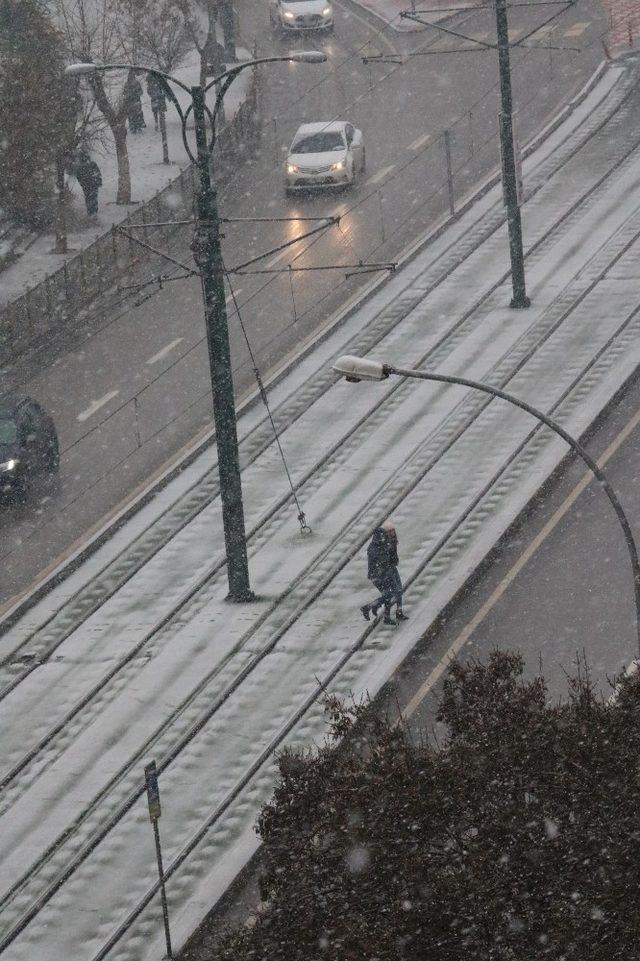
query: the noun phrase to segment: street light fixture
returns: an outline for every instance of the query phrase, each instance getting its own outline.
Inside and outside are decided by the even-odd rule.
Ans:
[[[511,394],[484,383],[460,377],[397,367],[393,365],[345,354],[334,363],[332,369],[343,377],[349,382],[356,383],[360,381],[381,381],[393,375],[467,387],[504,400],[528,413],[548,427],[564,440],[579,456],[597,479],[612,505],[622,529],[629,554],[633,578],[636,619],[636,629],[638,645],[640,650],[640,563],[636,544],[628,519],[620,502],[606,475],[581,444],[561,427],[557,422],[541,411]]]
[[[194,260],[200,269],[213,400],[214,421],[218,460],[229,591],[228,599],[239,602],[251,600],[254,596],[250,587],[238,447],[236,418],[226,306],[223,263],[216,189],[211,177],[210,163],[216,135],[215,125],[223,97],[233,81],[243,70],[265,63],[279,62],[322,63],[328,59],[323,52],[314,50],[290,51],[287,55],[259,58],[235,64],[204,87],[200,85],[190,87],[173,77],[156,69],[133,64],[113,64],[75,63],[65,67],[66,76],[90,76],[99,71],[129,69],[156,76],[178,113],[181,121],[183,142],[188,155],[197,167],[199,184],[196,199],[196,223],[193,247]],[[187,137],[187,121],[191,111],[194,119],[196,154],[191,151]],[[170,84],[176,85],[190,96],[191,103],[184,112]],[[213,111],[206,105],[206,93],[214,84],[218,90]],[[207,137],[207,117],[211,128],[211,138]]]

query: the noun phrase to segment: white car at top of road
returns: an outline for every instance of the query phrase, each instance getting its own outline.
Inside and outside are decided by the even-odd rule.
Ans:
[[[284,32],[299,32],[311,30],[318,31],[332,31],[334,23],[333,18],[333,8],[330,0],[272,0],[270,7],[270,18],[272,27],[277,28]]]
[[[343,121],[328,121],[304,124],[299,127],[294,137],[285,162],[285,185],[287,192],[295,190],[307,190],[312,188],[353,186],[357,176],[365,170],[365,150],[362,133],[350,123]]]

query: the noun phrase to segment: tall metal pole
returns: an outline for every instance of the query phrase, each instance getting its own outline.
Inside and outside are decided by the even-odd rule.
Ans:
[[[500,132],[503,163],[503,183],[508,223],[513,296],[510,306],[514,308],[525,308],[531,306],[526,291],[521,218],[518,196],[516,162],[513,130],[512,101],[508,24],[506,0],[495,0],[501,98]]]
[[[199,181],[196,202],[198,224],[194,241],[194,256],[201,270],[207,342],[212,385],[214,421],[216,436],[229,590],[229,599],[240,602],[250,600],[254,597],[250,588],[238,448],[235,406],[226,308],[223,267],[216,191],[211,178],[205,114],[205,94],[202,86],[191,87],[197,151],[197,165]]]

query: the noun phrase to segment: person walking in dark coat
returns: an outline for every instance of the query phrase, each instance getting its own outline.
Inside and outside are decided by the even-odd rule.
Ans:
[[[371,612],[376,616],[380,606],[384,604],[384,614],[383,623],[388,624],[396,624],[391,618],[391,607],[395,603],[397,621],[408,620],[402,609],[403,589],[398,569],[397,536],[394,525],[387,521],[375,530],[367,550],[368,560],[368,577],[379,591],[379,596],[373,601],[362,606],[361,611],[366,620],[370,620]]]
[[[73,173],[83,191],[87,213],[92,220],[97,219],[98,203],[98,191],[102,184],[101,172],[96,162],[92,160],[87,150],[83,148],[78,152],[75,164],[73,168]]]
[[[161,83],[157,77],[149,73],[147,80],[147,91],[150,98],[152,112],[154,119],[155,130],[159,130],[159,119],[161,113],[166,113],[166,96]]]
[[[131,133],[139,133],[146,125],[141,102],[143,93],[142,86],[133,73],[130,73],[126,82],[124,92],[128,123]]]

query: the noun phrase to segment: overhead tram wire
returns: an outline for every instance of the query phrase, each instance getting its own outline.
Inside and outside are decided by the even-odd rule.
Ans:
[[[131,294],[125,294],[114,303],[114,308],[122,307],[123,309],[114,317],[110,318],[108,324],[101,327],[101,331],[114,324],[138,305],[131,303]],[[278,275],[274,275],[267,280],[249,297],[243,301],[243,307],[252,301],[273,283],[278,281]],[[477,108],[490,94],[494,90],[498,87],[500,81],[496,81],[496,83],[465,111],[465,115]],[[366,45],[366,43],[359,46],[356,51],[343,60],[337,67],[341,67],[350,62],[357,59],[361,60],[361,54]],[[383,83],[398,70],[407,65],[405,61],[395,66],[376,82],[371,90]],[[345,218],[362,204],[368,200],[372,194],[362,198],[350,207],[341,215],[343,219]],[[426,151],[430,149],[431,144],[429,144],[415,154],[408,163],[403,165],[399,170],[400,174],[409,164],[419,159]],[[600,34],[589,44],[581,48],[581,52],[604,42],[607,34]],[[542,48],[536,47],[528,47],[522,46],[520,49],[527,51],[523,59],[528,60],[531,55]],[[143,303],[160,292],[157,288],[146,296],[140,303]],[[304,94],[296,100],[287,105],[288,109],[303,100],[305,95]],[[324,78],[315,84],[309,90],[314,89],[323,83],[328,82],[328,78]],[[469,16],[462,19],[461,26],[469,19],[476,15],[476,11],[472,11]],[[359,95],[352,103],[348,104],[347,108],[352,107],[355,103],[359,102],[363,95]],[[75,348],[71,347],[63,352],[62,356],[68,356]],[[40,369],[45,370],[54,364],[52,359],[48,364]],[[170,222],[171,225],[175,224],[180,227],[183,222],[180,221],[176,222]],[[535,94],[527,103],[527,105],[537,99]],[[310,247],[317,241],[315,237],[308,247]],[[579,0],[573,6],[574,10],[579,4]],[[459,122],[464,118],[460,117],[454,122]],[[373,249],[370,253],[374,253],[379,247]],[[529,4],[522,4],[519,6],[529,6]],[[307,312],[303,312],[300,317],[304,316]],[[392,231],[391,236],[398,231]],[[306,251],[299,252],[303,255]],[[263,181],[257,181],[258,185]],[[425,28],[425,32],[429,29],[430,28]],[[518,109],[522,109],[522,104]],[[183,223],[190,223],[190,221]]]

